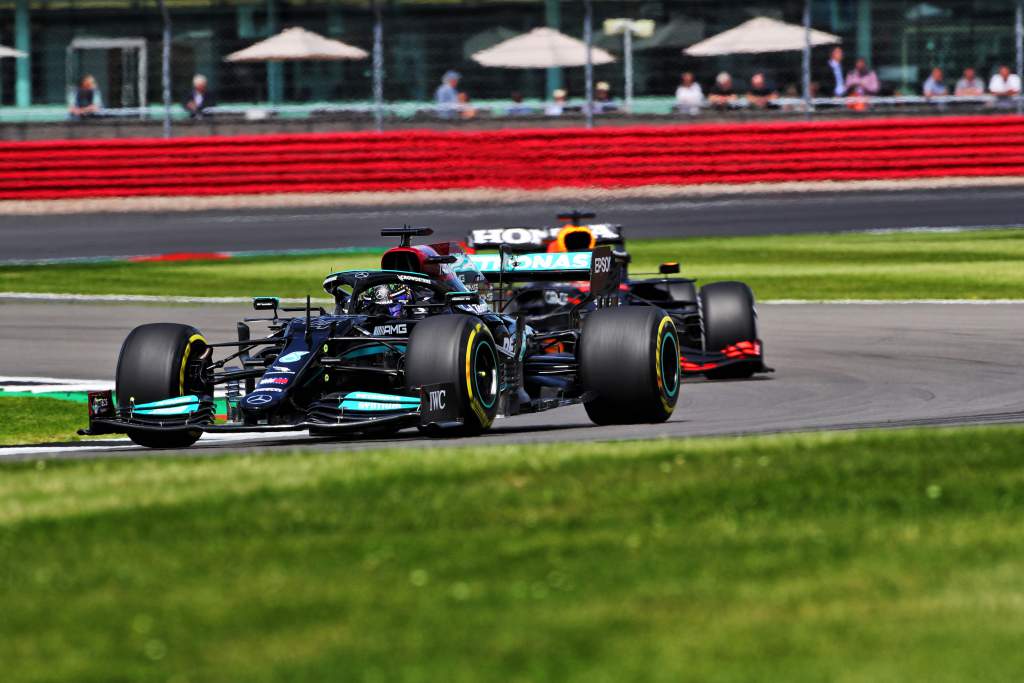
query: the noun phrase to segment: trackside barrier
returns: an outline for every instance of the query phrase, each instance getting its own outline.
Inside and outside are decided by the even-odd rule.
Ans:
[[[166,195],[217,195],[289,192],[357,192],[479,188],[530,189],[798,181],[1024,175],[1024,119],[1013,115],[757,124],[695,125],[596,129],[514,130],[470,133],[420,131],[191,138],[24,142],[0,143],[0,199],[40,199]]]

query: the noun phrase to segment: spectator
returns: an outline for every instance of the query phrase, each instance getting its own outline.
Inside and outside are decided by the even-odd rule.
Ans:
[[[692,72],[686,72],[682,74],[680,84],[677,88],[675,95],[678,110],[691,115],[697,114],[704,101],[704,97],[702,89],[699,83],[697,83]]]
[[[92,75],[84,75],[72,99],[69,109],[71,116],[76,119],[88,118],[97,115],[103,107],[102,98],[95,79]]]
[[[763,73],[757,72],[751,78],[750,89],[747,94],[746,98],[749,104],[758,109],[765,109],[771,101],[777,98],[778,94],[773,89],[768,87]]]
[[[968,67],[964,69],[962,76],[956,83],[954,94],[958,97],[975,97],[983,95],[985,90],[985,85],[981,78],[977,77],[974,68]]]
[[[847,95],[854,95],[862,97],[876,95],[880,89],[879,81],[875,72],[868,67],[865,58],[858,58],[855,64],[855,68],[847,76],[845,83],[846,91]]]
[[[196,74],[192,80],[192,90],[188,99],[185,101],[184,106],[189,112],[191,118],[202,118],[206,109],[214,106],[214,101],[207,87],[207,78],[201,74]]]
[[[457,97],[459,118],[466,120],[477,117],[477,109],[471,104],[469,96],[466,92],[458,92]]]
[[[794,83],[788,84],[783,92],[783,97],[788,101],[784,104],[780,105],[783,111],[806,111],[806,107],[798,85]],[[811,99],[817,97],[817,93],[818,85],[816,81],[811,81],[809,84]]]
[[[441,84],[437,89],[435,93],[435,99],[437,106],[438,114],[444,118],[453,118],[458,107],[458,93],[457,88],[461,75],[457,71],[449,70],[443,75]]]
[[[594,99],[594,109],[595,113],[602,113],[618,111],[619,107],[610,94],[610,85],[606,82],[602,81],[595,84]]]
[[[545,110],[545,114],[549,116],[560,116],[565,112],[567,104],[567,91],[563,89],[557,89],[552,92],[552,102],[548,104]]]
[[[933,68],[929,77],[923,84],[922,93],[924,97],[929,98],[940,96],[944,96],[948,94],[948,89],[944,82],[944,76],[941,68]]]
[[[524,104],[522,92],[515,91],[511,93],[512,105],[507,108],[506,113],[509,116],[519,116],[534,114],[534,108]]]
[[[730,108],[734,106],[738,98],[733,86],[732,78],[730,74],[723,71],[717,75],[715,84],[710,90],[708,96],[708,100],[711,106],[717,109],[722,110]]]
[[[1021,82],[1019,76],[1011,73],[1009,67],[1005,65],[1000,65],[999,69],[991,78],[989,84],[989,92],[996,96],[998,103],[1004,106],[1008,104],[1012,98],[1020,94],[1021,88]]]
[[[829,95],[836,97],[843,97],[847,92],[846,82],[843,76],[842,63],[843,55],[843,51],[841,47],[836,47],[831,51],[828,63],[833,81],[833,86]]]

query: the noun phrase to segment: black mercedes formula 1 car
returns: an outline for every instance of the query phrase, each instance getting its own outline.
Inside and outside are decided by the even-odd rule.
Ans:
[[[187,447],[205,432],[275,432],[305,430],[314,435],[386,433],[413,426],[435,436],[470,434],[489,428],[495,418],[582,403],[595,424],[650,423],[668,420],[677,402],[680,382],[680,343],[673,317],[656,306],[621,306],[615,296],[617,259],[608,246],[582,252],[524,254],[504,262],[467,256],[456,243],[412,246],[411,237],[433,234],[429,228],[404,228],[381,231],[402,241],[383,255],[380,269],[330,273],[322,287],[334,300],[333,312],[310,306],[281,309],[279,298],[257,297],[253,307],[266,315],[237,322],[237,340],[210,342],[195,327],[174,323],[145,324],[132,330],[121,347],[114,390],[89,394],[89,434],[126,433],[135,443],[150,447]],[[496,312],[489,304],[508,282],[575,282],[586,280],[588,293],[539,330],[527,321],[525,312]],[[252,324],[267,325],[267,335],[253,338]],[[215,396],[215,387],[223,388],[223,404]]]
[[[605,245],[611,249],[619,269],[613,278],[618,285],[611,290],[621,305],[656,306],[671,315],[680,336],[680,368],[685,375],[703,375],[709,379],[729,379],[746,378],[761,372],[772,372],[764,363],[764,345],[758,334],[757,315],[754,294],[747,284],[735,281],[709,283],[698,289],[696,279],[677,277],[679,265],[673,262],[661,264],[658,274],[639,279],[628,276],[629,259],[621,224],[582,222],[595,217],[593,213],[574,211],[557,215],[561,225],[553,227],[510,227],[473,230],[467,237],[466,249],[478,258],[492,250],[507,254],[535,251],[558,253],[593,249]],[[559,325],[566,310],[578,310],[585,299],[583,314],[596,309],[596,299],[590,295],[588,282],[544,282],[538,281],[517,286],[509,293],[503,310],[509,313],[523,313],[528,324],[543,332],[551,321]]]

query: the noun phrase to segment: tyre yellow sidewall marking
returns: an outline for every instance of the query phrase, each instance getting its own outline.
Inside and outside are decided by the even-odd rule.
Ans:
[[[184,395],[185,387],[185,371],[193,343],[200,340],[203,344],[207,344],[205,338],[200,334],[194,334],[189,339],[183,354],[179,376],[179,395]]]
[[[473,344],[478,332],[482,331],[483,327],[481,324],[477,324],[470,333],[465,351],[466,361],[466,388],[470,406],[479,419],[482,427],[488,427],[492,421],[478,399],[473,393],[474,379],[472,374]]]
[[[670,414],[674,408],[669,401],[664,386],[664,379],[662,375],[662,366],[661,357],[662,341],[666,327],[670,328],[674,333],[674,325],[670,317],[666,316],[660,322],[656,339],[656,374],[659,398],[665,411]]]

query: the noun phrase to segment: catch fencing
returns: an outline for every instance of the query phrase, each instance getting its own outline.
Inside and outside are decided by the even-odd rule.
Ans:
[[[50,199],[94,197],[169,196],[429,190],[487,188],[535,190],[562,187],[594,187],[603,188],[694,184],[1024,175],[1024,119],[1012,115],[821,122],[542,130],[509,130],[473,133],[425,131],[200,138],[63,141],[0,144],[0,199]]]

